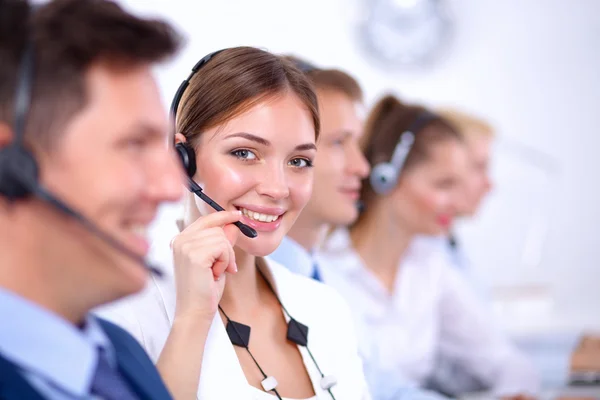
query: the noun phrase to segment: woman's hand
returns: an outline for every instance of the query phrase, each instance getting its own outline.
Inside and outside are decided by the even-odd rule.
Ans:
[[[199,218],[174,238],[172,244],[177,295],[176,304],[175,319],[190,318],[210,323],[214,317],[225,286],[226,272],[233,273],[237,272],[233,247],[239,235],[239,229],[233,223],[239,220],[242,214],[238,211],[223,211],[213,213]]]

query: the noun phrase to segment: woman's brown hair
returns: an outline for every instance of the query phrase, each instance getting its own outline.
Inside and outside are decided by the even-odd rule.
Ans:
[[[251,47],[237,47],[221,51],[209,60],[191,79],[178,108],[176,125],[177,131],[183,134],[192,146],[196,146],[200,135],[205,131],[223,123],[243,113],[268,98],[290,92],[297,95],[311,115],[314,124],[316,140],[320,130],[320,122],[316,95],[311,84],[304,74],[290,61],[266,51]]]
[[[389,162],[391,158],[402,133],[410,129],[413,124],[425,113],[429,111],[424,106],[403,103],[393,95],[386,95],[378,101],[372,109],[367,120],[361,145],[366,158],[372,167],[381,162]],[[447,120],[434,114],[434,118],[430,117],[418,132],[413,132],[415,135],[414,142],[402,168],[402,172],[409,170],[427,159],[431,150],[435,145],[449,140],[462,141],[461,136]],[[376,195],[367,178],[363,185],[361,197],[367,209],[374,199]]]

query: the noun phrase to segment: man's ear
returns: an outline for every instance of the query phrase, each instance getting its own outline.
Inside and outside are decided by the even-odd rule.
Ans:
[[[13,133],[11,128],[10,127],[10,126],[3,122],[0,122],[0,149],[7,147],[12,141],[13,137]]]

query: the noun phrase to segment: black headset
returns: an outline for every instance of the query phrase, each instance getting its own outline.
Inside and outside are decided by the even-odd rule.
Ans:
[[[379,163],[373,166],[370,175],[370,182],[371,186],[376,193],[381,195],[389,193],[396,185],[408,155],[413,146],[416,135],[428,124],[434,120],[439,119],[439,116],[429,111],[425,110],[418,115],[408,128],[401,134],[397,143],[394,149],[393,155],[389,161]]]
[[[39,164],[35,156],[25,145],[24,138],[27,121],[31,106],[32,95],[35,72],[34,46],[31,40],[27,40],[19,67],[17,79],[13,128],[13,141],[7,146],[0,149],[0,195],[12,202],[25,199],[34,196],[48,204],[60,212],[76,220],[92,233],[120,252],[141,264],[153,273],[162,275],[161,271],[157,268],[148,264],[143,257],[138,256],[126,246],[109,234],[102,230],[94,223],[68,204],[42,186],[39,180]]]
[[[203,190],[193,179],[197,169],[195,150],[187,142],[175,143],[175,149],[181,162],[185,172],[189,190],[217,211],[225,211],[222,207],[203,192]],[[208,54],[195,64],[190,74],[180,85],[176,92],[171,104],[170,111],[172,119],[172,123],[176,125],[176,116],[180,101],[185,91],[189,84],[191,78],[210,60],[225,49],[223,49]],[[257,237],[257,232],[249,226],[238,221],[234,223],[246,237],[253,238]]]

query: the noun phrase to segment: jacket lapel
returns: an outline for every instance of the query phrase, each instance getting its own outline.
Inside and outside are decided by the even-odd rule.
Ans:
[[[227,334],[219,313],[216,313],[209,331],[205,347],[202,365],[202,372],[200,378],[200,383],[197,395],[199,399],[229,399],[244,400],[252,398],[252,392],[240,364],[235,351]]]
[[[21,374],[17,372],[17,366],[0,356],[0,399],[7,400],[17,400],[21,399],[38,400],[43,400],[43,397],[37,392],[31,386]]]
[[[146,363],[140,361],[128,346],[124,346],[122,342],[118,341],[112,341],[116,351],[116,356],[119,370],[123,376],[130,384],[133,390],[139,395],[141,399],[156,400],[172,399],[165,391],[164,386],[158,384],[156,379],[151,379],[157,371],[148,369]]]

